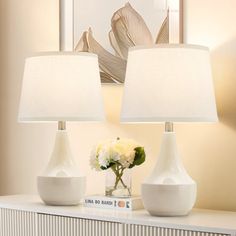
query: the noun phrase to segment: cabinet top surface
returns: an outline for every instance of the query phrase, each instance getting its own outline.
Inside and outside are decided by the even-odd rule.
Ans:
[[[5,208],[32,212],[70,217],[90,219],[93,220],[108,221],[120,223],[135,224],[178,229],[219,233],[230,234],[236,236],[236,212],[217,211],[211,210],[194,209],[188,216],[180,217],[155,217],[151,216],[144,210],[140,210],[129,212],[119,211],[107,209],[88,208],[81,206],[66,207],[50,206],[44,205],[38,196],[26,195],[16,195],[12,196],[0,196],[0,208]]]

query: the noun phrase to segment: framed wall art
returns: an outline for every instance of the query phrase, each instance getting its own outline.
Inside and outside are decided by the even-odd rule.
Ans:
[[[129,47],[140,45],[148,45],[164,43],[182,43],[182,28],[182,0],[117,0],[113,1],[109,0],[60,0],[60,46],[62,51],[82,51],[94,53],[98,55],[101,77],[103,83],[124,83],[127,57]]]

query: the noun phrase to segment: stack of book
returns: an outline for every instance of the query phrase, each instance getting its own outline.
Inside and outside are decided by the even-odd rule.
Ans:
[[[85,207],[90,207],[108,209],[113,209],[127,211],[132,211],[134,210],[143,209],[143,204],[140,196],[133,196],[129,198],[123,198],[109,197],[101,195],[93,195],[85,197],[84,204]]]

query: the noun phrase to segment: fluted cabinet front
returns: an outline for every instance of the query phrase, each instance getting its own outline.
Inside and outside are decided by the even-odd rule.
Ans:
[[[37,236],[37,213],[22,211],[11,209],[7,209],[1,208],[0,211],[0,236]]]
[[[121,229],[122,225],[118,223],[109,222],[86,219],[68,217],[58,216],[52,215],[38,214],[38,236],[121,236]]]
[[[209,232],[192,231],[188,230],[174,229],[158,227],[146,226],[142,225],[126,224],[123,227],[123,236],[230,236],[230,234],[221,234]]]
[[[11,209],[0,208],[0,236],[236,236],[236,234],[219,233],[200,231],[178,229],[143,225],[123,223],[104,221],[63,216],[26,211]]]

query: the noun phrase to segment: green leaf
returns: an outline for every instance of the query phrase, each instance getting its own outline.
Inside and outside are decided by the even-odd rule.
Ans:
[[[111,167],[117,163],[113,162],[110,162],[108,166],[106,167],[101,166],[101,168],[100,166],[101,170],[106,170],[110,168]]]
[[[142,164],[143,163],[144,163],[146,156],[145,152],[143,147],[138,147],[136,148],[135,149],[135,156],[133,164],[130,165],[129,168],[132,168],[137,165],[137,166]]]
[[[107,170],[109,168],[107,167],[101,166],[100,169],[103,170]]]

